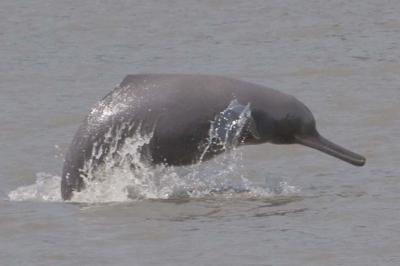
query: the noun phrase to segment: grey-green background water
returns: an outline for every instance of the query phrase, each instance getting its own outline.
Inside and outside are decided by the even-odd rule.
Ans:
[[[2,0],[0,7],[0,265],[386,265],[400,264],[400,58],[400,1],[324,1],[320,0],[240,1],[28,1]],[[9,200],[8,193],[17,188],[35,183],[37,173],[60,174],[62,163],[60,156],[68,146],[79,123],[94,103],[102,97],[127,74],[144,72],[203,73],[226,75],[266,85],[294,95],[308,105],[315,115],[321,133],[333,140],[366,156],[367,166],[357,168],[305,147],[264,145],[243,148],[244,161],[251,181],[271,183],[284,181],[300,190],[296,195],[249,200],[241,197],[182,201],[145,201],[106,205],[89,205],[31,201],[16,202]]]

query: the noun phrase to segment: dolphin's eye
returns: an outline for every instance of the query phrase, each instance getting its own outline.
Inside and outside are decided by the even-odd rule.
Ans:
[[[302,122],[301,121],[300,117],[294,114],[289,114],[291,113],[287,114],[284,120],[285,128],[287,131],[292,132],[298,131],[301,127]]]

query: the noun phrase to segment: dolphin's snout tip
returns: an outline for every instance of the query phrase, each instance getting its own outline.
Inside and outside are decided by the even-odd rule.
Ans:
[[[366,158],[360,155],[360,157],[357,161],[356,159],[353,164],[357,166],[361,166],[360,167],[365,165],[366,161]]]
[[[306,137],[296,136],[296,141],[301,144],[318,150],[335,157],[342,160],[355,166],[361,166],[365,165],[366,161],[365,157],[361,155],[346,149],[326,139],[320,135],[315,136],[310,136]]]

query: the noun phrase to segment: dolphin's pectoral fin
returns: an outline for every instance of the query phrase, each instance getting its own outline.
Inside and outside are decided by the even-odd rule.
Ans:
[[[212,128],[210,137],[225,148],[233,147],[250,140],[256,140],[260,139],[260,136],[256,126],[255,121],[251,115],[250,104],[245,105],[241,104],[235,99],[230,102],[227,108],[222,111],[217,115],[212,123]]]

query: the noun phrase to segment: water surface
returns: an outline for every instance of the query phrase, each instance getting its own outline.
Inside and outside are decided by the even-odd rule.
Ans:
[[[400,168],[400,106],[400,3],[396,1],[237,1],[89,1],[15,1],[5,0],[0,2],[0,218],[0,258],[3,265],[306,265],[400,265]],[[209,194],[199,198],[151,199],[113,203],[64,203],[58,201],[57,186],[65,152],[80,122],[92,106],[128,74],[145,72],[200,73],[225,75],[266,85],[296,96],[306,104],[315,114],[320,132],[331,140],[367,156],[367,165],[359,169],[306,147],[266,145],[241,148],[240,171],[253,186],[269,193],[249,194],[235,191],[221,195]],[[36,194],[19,194],[13,198],[11,193],[28,187]]]

